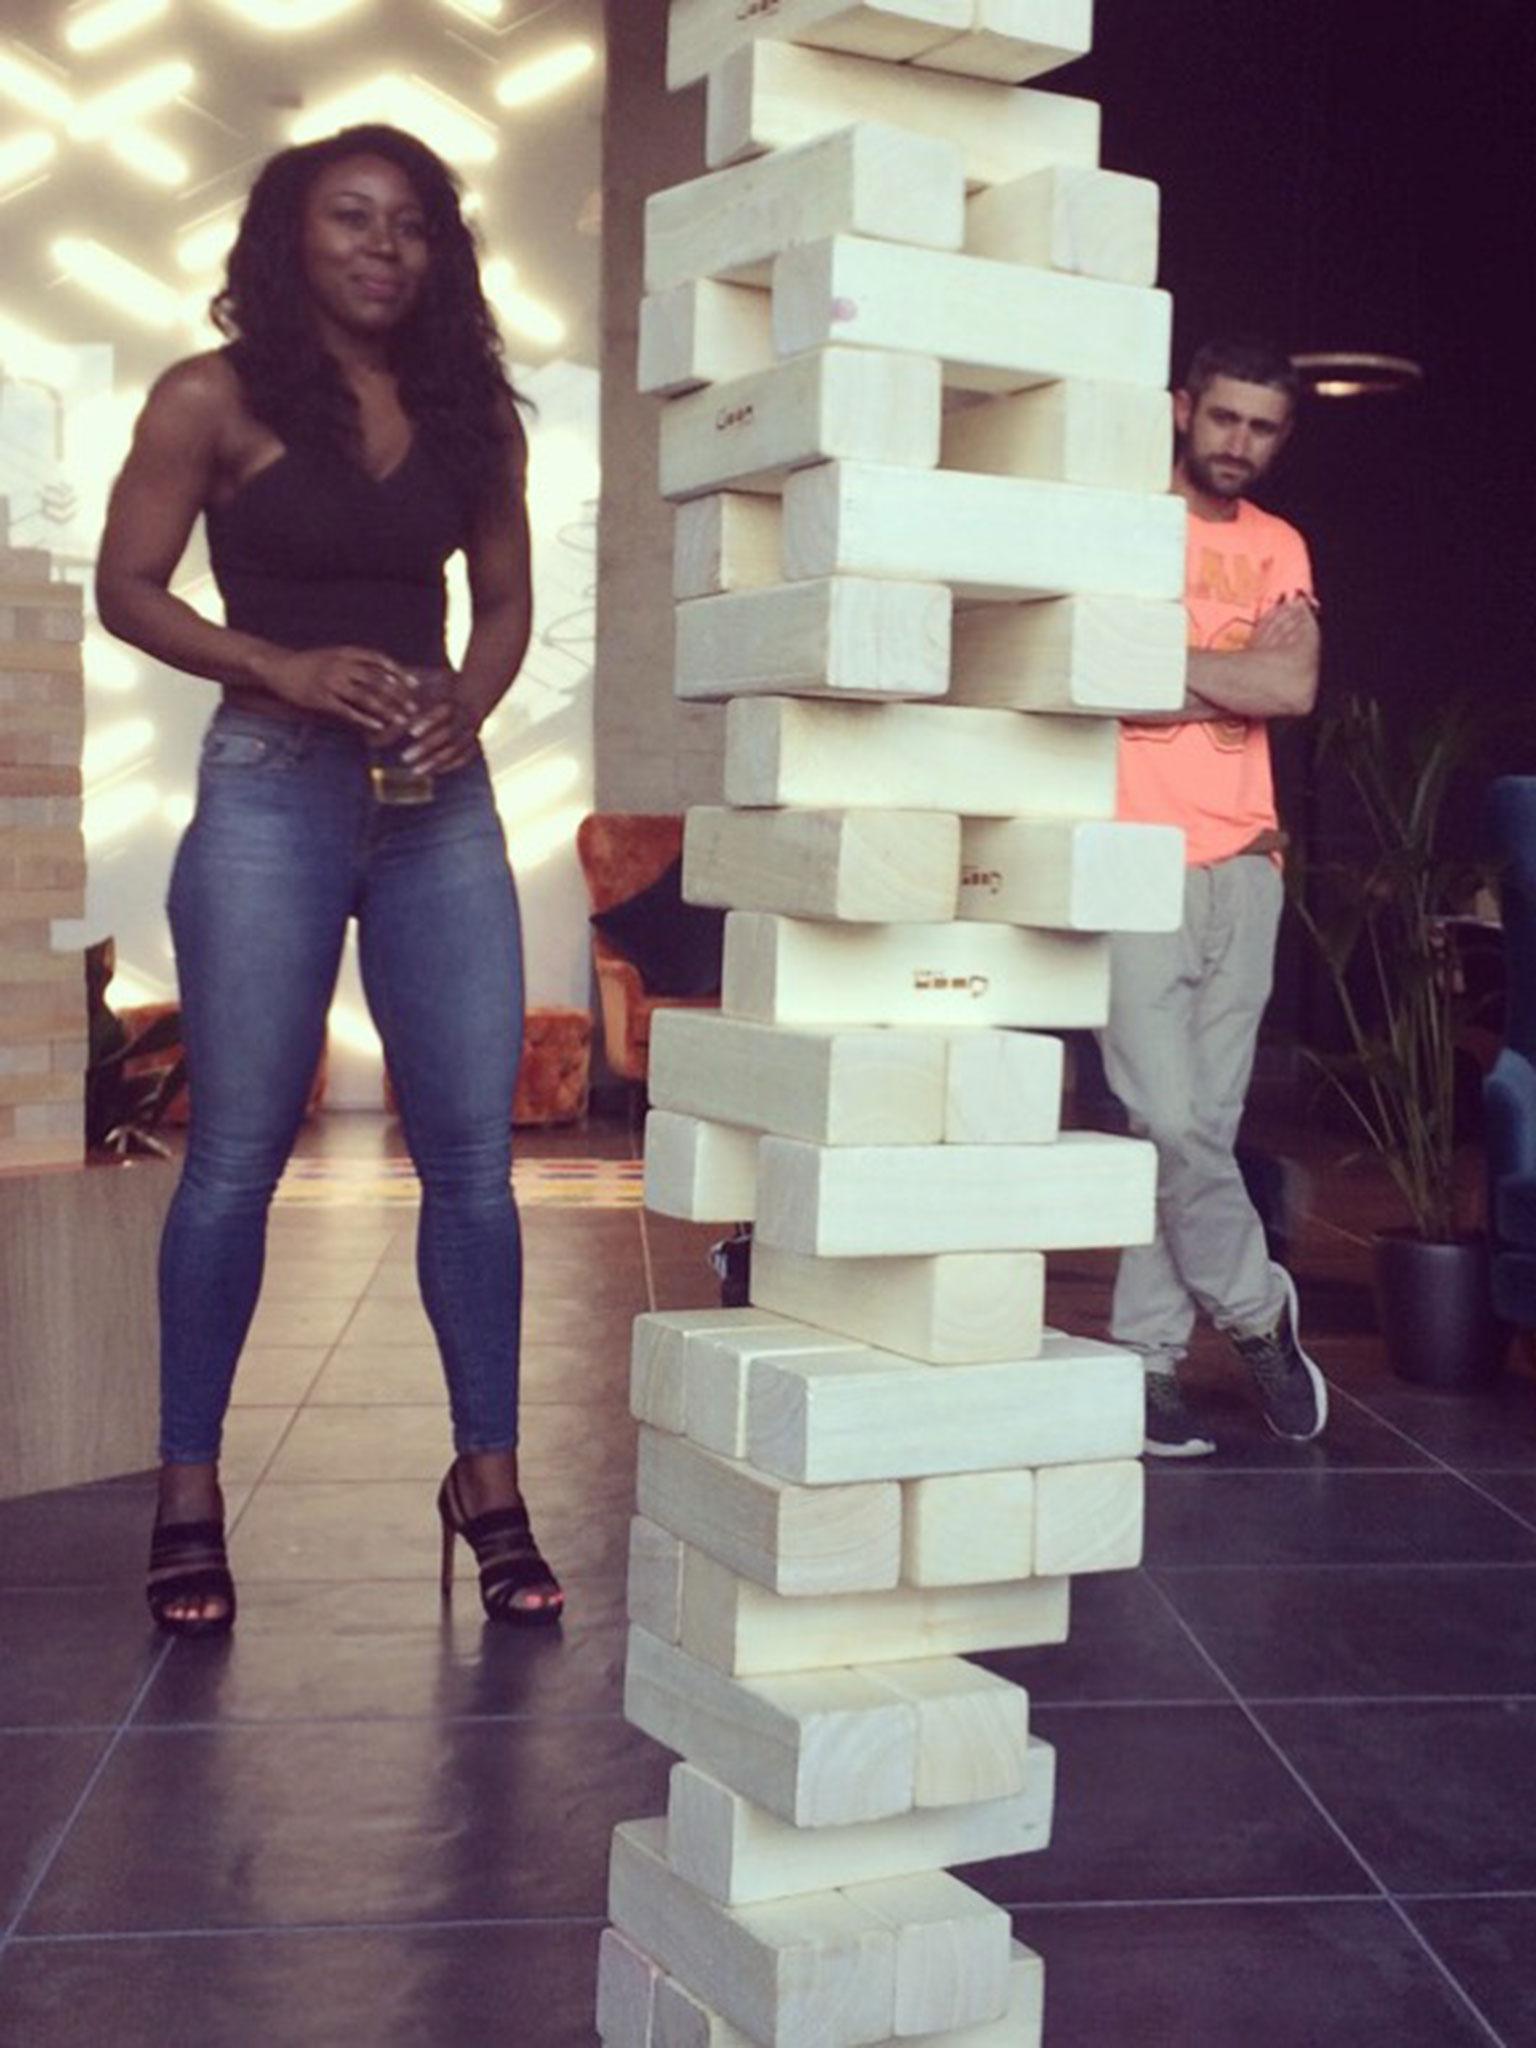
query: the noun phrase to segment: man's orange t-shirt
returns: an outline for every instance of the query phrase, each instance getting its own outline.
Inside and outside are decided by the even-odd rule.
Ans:
[[[1203,866],[1232,857],[1277,824],[1266,722],[1233,718],[1161,725],[1123,724],[1119,763],[1119,816],[1122,820],[1178,825],[1186,832],[1186,863]],[[1186,589],[1190,648],[1230,652],[1246,646],[1260,617],[1289,594],[1313,592],[1311,564],[1304,539],[1285,521],[1242,500],[1233,521],[1210,521],[1191,516],[1188,523]]]

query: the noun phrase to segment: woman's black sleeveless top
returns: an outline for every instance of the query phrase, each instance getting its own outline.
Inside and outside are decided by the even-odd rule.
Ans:
[[[333,453],[291,448],[245,483],[230,500],[205,512],[210,560],[229,626],[291,650],[347,645],[383,652],[405,665],[446,666],[444,566],[466,540],[466,500],[417,432],[402,462],[380,480]]]

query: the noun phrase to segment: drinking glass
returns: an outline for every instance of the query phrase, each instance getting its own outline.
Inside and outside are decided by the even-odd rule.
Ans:
[[[370,746],[369,771],[374,797],[381,804],[392,806],[414,806],[433,802],[435,795],[435,777],[430,773],[407,763],[403,756],[417,741],[408,729],[397,737]],[[404,671],[414,697],[413,722],[426,712],[452,699],[456,680],[453,670],[427,668]]]

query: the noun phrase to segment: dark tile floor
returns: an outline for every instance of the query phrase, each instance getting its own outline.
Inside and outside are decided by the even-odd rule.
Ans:
[[[448,1451],[435,1365],[413,1289],[409,1210],[355,1206],[279,1209],[267,1292],[240,1379],[227,1465],[242,1619],[231,1644],[165,1646],[148,1635],[137,1588],[150,1496],[142,1478],[0,1507],[0,2041],[22,2048],[160,2048],[337,2048],[587,2048],[608,1834],[617,1819],[661,1809],[667,1760],[620,1719],[625,1547],[634,1435],[624,1409],[629,1322],[639,1308],[711,1303],[702,1232],[618,1211],[530,1207],[526,1470],[540,1531],[570,1590],[570,1622],[547,1641],[484,1629],[468,1578],[449,1612],[437,1602],[433,1488]],[[1308,1220],[1297,1261],[1315,1345],[1334,1382],[1335,1421],[1323,1443],[1299,1453],[1270,1440],[1214,1347],[1197,1357],[1194,1390],[1222,1443],[1217,1459],[1151,1474],[1147,1567],[1078,1585],[1067,1647],[985,1660],[1029,1685],[1062,1771],[1057,1838],[1047,1854],[972,1872],[1048,1959],[1050,2048],[1536,2048],[1536,1384],[1517,1363],[1497,1389],[1472,1398],[1421,1393],[1389,1378],[1371,1332],[1365,1246],[1324,1214]],[[1102,1320],[1108,1259],[1066,1258],[1054,1273],[1053,1318],[1085,1330]],[[528,1148],[625,1157],[629,1133],[613,1126]],[[321,1146],[378,1146],[368,1120],[334,1120]],[[1353,1219],[1361,1191],[1317,1182]]]

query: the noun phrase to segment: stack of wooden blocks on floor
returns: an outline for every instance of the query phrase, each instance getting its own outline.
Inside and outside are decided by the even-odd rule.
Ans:
[[[605,2048],[840,2048],[899,2041],[1024,2048],[1042,2040],[1043,1963],[1013,1940],[1008,1915],[947,1870],[1042,1849],[1052,1827],[1054,1756],[1031,1732],[1026,1692],[966,1660],[973,1653],[1064,1641],[1072,1575],[1134,1565],[1141,1543],[1142,1369],[1127,1353],[1045,1327],[1044,1254],[1151,1238],[1156,1160],[1138,1141],[1061,1132],[1062,1030],[1106,1019],[1110,930],[1172,929],[1183,892],[1179,834],[1115,823],[1117,715],[1176,708],[1183,693],[1183,505],[1169,496],[1168,305],[1156,277],[1156,188],[1098,169],[1098,108],[1024,83],[1087,49],[1091,0],[674,0],[670,82],[707,78],[710,174],[649,202],[640,379],[663,396],[662,492],[677,504],[678,691],[727,703],[726,803],[687,818],[684,894],[728,909],[722,1013],[662,1012],[652,1039],[646,1201],[671,1217],[755,1224],[751,1309],[646,1315],[635,1327],[632,1392],[642,1437],[631,1565],[627,1717],[678,1755],[666,1817],[617,1830],[597,2013]]]
[[[53,579],[50,558],[43,550],[7,548],[0,506],[0,1168],[79,1163],[84,1149],[83,1095],[87,1029],[83,958],[52,948],[52,921],[83,918],[86,871],[81,824],[81,749],[84,715],[80,589]]]

